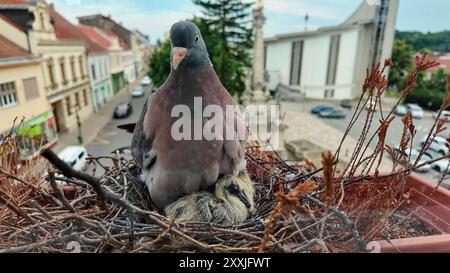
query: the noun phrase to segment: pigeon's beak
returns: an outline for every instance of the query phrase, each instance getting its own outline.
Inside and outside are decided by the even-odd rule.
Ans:
[[[187,53],[187,49],[182,47],[174,47],[172,50],[172,54],[173,58],[172,63],[173,68],[176,70],[179,64],[185,57]]]

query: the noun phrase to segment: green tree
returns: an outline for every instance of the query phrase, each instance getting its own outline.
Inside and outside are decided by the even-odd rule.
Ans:
[[[429,32],[427,33],[423,33],[415,31],[411,32],[412,31],[396,31],[396,39],[404,41],[406,43],[411,45],[416,52],[422,51],[426,48],[431,51],[442,52],[446,52],[450,51],[450,31],[449,30],[445,31],[437,32],[433,33]]]
[[[213,64],[218,76],[231,95],[241,95],[245,89],[245,76],[251,64],[250,50],[253,45],[252,38],[253,34],[250,22],[251,15],[250,10],[252,3],[244,3],[240,0],[193,0],[194,4],[199,5],[202,9],[203,15],[196,19],[199,23]]]
[[[164,40],[162,43],[159,39],[156,46],[156,50],[153,53],[150,58],[149,65],[149,70],[148,75],[152,80],[153,84],[157,87],[161,86],[167,78],[170,72],[170,58],[171,44],[169,39]]]
[[[393,65],[390,70],[389,78],[389,82],[391,86],[396,86],[400,91],[404,87],[408,73],[411,71],[413,64],[414,53],[413,49],[411,45],[407,44],[401,40],[395,40],[393,48],[392,59]]]

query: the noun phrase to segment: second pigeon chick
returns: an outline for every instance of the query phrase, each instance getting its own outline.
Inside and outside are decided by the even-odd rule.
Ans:
[[[254,211],[254,191],[252,182],[246,172],[242,171],[237,178],[230,176],[220,179],[215,186],[214,193],[206,192],[200,192],[189,195],[179,199],[165,208],[165,212],[167,217],[175,220],[179,223],[185,223],[202,222],[215,223],[225,225],[232,225],[239,222],[245,221]]]

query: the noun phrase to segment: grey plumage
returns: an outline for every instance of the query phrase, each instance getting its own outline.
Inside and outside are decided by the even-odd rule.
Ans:
[[[246,172],[241,172],[238,177],[229,176],[219,180],[215,186],[214,193],[206,192],[199,192],[183,197],[166,207],[165,211],[167,218],[174,219],[179,223],[210,222],[225,225],[232,225],[246,220],[254,211],[254,191],[252,183]]]
[[[210,62],[204,41],[198,28],[195,24],[188,22],[179,22],[171,28],[172,54],[171,58],[172,66],[171,72],[166,82],[154,93],[147,100],[139,120],[135,126],[132,144],[132,154],[142,171],[141,179],[147,186],[152,200],[159,209],[163,209],[169,204],[181,197],[192,193],[206,190],[215,184],[219,177],[232,175],[236,177],[246,166],[245,162],[244,149],[245,138],[237,137],[233,140],[174,140],[171,134],[171,127],[178,120],[170,115],[174,106],[181,105],[187,106],[192,113],[198,110],[202,111],[208,105],[216,105],[225,110],[226,106],[236,106],[235,102],[220,82]],[[233,126],[224,122],[223,132],[218,132],[224,136],[230,133],[236,135],[245,134],[245,125],[240,113],[237,110],[232,118]],[[201,97],[203,102],[202,109],[194,109],[194,97]],[[205,118],[201,121],[204,123],[209,119]],[[194,123],[190,130],[194,131]],[[126,126],[128,130],[134,126]]]

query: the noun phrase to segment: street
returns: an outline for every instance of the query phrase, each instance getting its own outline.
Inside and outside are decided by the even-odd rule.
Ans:
[[[344,133],[352,117],[354,109],[346,109],[341,107],[339,101],[333,102],[329,101],[325,102],[313,101],[308,101],[301,103],[283,102],[282,107],[282,111],[297,111],[310,113],[311,109],[319,105],[326,105],[344,111],[346,115],[345,119],[319,119],[322,121],[340,131]],[[414,147],[420,147],[420,140],[427,135],[434,122],[430,112],[425,112],[424,118],[420,119],[413,119],[413,121],[417,131],[414,141]],[[395,147],[400,143],[403,129],[402,117],[396,115],[389,128],[386,137],[386,144]],[[349,136],[357,140],[364,126],[367,113],[367,110],[363,110],[359,118],[351,130]],[[380,123],[381,114],[378,110],[374,116],[371,128],[370,128],[367,140],[374,134]],[[417,173],[421,176],[426,177],[428,180],[437,181],[441,175],[436,171],[433,170],[427,173]],[[371,144],[370,147],[374,149],[378,141],[378,136],[376,135]],[[446,138],[450,134],[450,130],[448,129],[439,134]],[[383,105],[383,112],[386,116],[390,109],[389,107]],[[354,102],[354,108],[356,105]]]
[[[94,140],[86,146],[89,154],[93,156],[106,156],[116,149],[123,147],[130,146],[131,142],[132,135],[124,131],[117,128],[118,125],[137,122],[142,110],[146,100],[151,92],[151,86],[146,86],[144,96],[137,98],[133,98],[129,97],[129,101],[130,101],[133,108],[133,112],[128,118],[124,119],[114,119],[111,115],[111,119],[108,123],[100,132]]]

